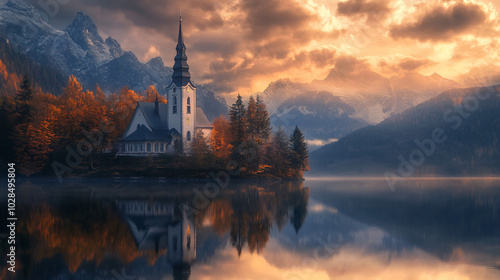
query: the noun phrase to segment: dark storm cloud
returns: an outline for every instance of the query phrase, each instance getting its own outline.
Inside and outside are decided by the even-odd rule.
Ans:
[[[356,0],[347,0],[349,1],[339,2],[337,8],[337,14],[340,15],[355,18],[366,17],[367,21],[371,23],[375,22],[379,20],[384,19],[389,15],[391,10],[388,6],[388,1],[378,1]]]
[[[421,41],[443,41],[448,40],[454,36],[472,31],[474,27],[485,22],[487,15],[479,5],[460,3],[448,8],[440,7],[434,8],[414,22],[392,27],[390,33],[391,37],[396,38],[412,38]]]

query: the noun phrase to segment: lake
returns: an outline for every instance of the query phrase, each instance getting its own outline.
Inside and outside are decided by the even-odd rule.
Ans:
[[[0,266],[0,279],[265,279],[500,279],[500,179],[424,179],[403,181],[391,189],[383,179],[309,179],[302,182],[283,182],[232,180],[221,186],[204,182],[160,182],[151,180],[115,181],[81,180],[60,182],[48,180],[32,180],[18,183],[16,190],[16,273],[9,272],[5,259],[8,251],[6,228],[0,229],[2,254]],[[7,221],[7,212],[2,210],[1,221]],[[3,209],[7,209],[6,198],[0,205]],[[0,193],[5,198],[7,194],[4,188]]]

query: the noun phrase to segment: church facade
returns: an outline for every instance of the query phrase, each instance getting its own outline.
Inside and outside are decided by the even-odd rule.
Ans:
[[[175,61],[173,68],[172,81],[167,88],[166,98],[167,104],[157,102],[138,102],[132,118],[123,136],[117,155],[134,156],[140,156],[181,153],[188,152],[190,145],[197,133],[203,132],[204,136],[208,138],[212,129],[212,125],[201,108],[197,106],[196,86],[191,81],[191,77],[187,61],[186,48],[182,34],[182,18],[180,18],[179,25],[178,44],[177,42]]]

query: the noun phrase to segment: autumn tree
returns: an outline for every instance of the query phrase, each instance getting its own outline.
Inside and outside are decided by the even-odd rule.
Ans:
[[[307,144],[302,133],[298,127],[296,126],[293,132],[290,137],[290,153],[289,158],[290,162],[290,166],[292,170],[292,177],[303,178],[303,171],[309,170],[308,157]]]
[[[167,101],[165,97],[159,94],[155,87],[152,85],[150,86],[149,86],[145,93],[145,97],[143,99],[144,102],[155,102],[157,99],[159,103],[167,103]]]
[[[210,141],[211,147],[215,156],[219,159],[226,161],[228,160],[230,156],[233,149],[232,144],[231,134],[230,123],[225,117],[221,116],[213,120],[213,129],[210,135]]]

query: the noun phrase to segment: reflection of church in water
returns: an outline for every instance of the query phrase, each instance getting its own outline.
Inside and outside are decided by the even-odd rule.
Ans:
[[[173,273],[174,279],[188,279],[191,273],[191,265],[196,259],[196,229],[194,220],[187,212],[179,209],[179,204],[174,202],[146,201],[132,200],[130,201],[117,201],[117,205],[125,220],[135,240],[138,250],[155,250],[156,254],[161,250],[167,250],[167,257],[173,268]]]

